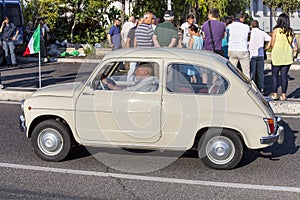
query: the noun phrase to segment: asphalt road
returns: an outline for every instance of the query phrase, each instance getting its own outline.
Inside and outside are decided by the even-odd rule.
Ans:
[[[0,131],[1,137],[0,158],[0,199],[275,199],[300,199],[300,154],[298,150],[300,143],[298,136],[300,127],[299,118],[283,116],[286,133],[286,142],[282,145],[276,145],[263,151],[247,151],[240,165],[235,169],[227,171],[209,169],[200,162],[195,151],[188,151],[178,159],[163,168],[145,173],[135,173],[143,170],[141,163],[142,159],[154,159],[142,152],[137,152],[133,162],[131,153],[119,153],[110,149],[95,148],[96,151],[101,152],[103,159],[107,158],[117,166],[118,163],[126,163],[128,169],[134,169],[138,171],[126,172],[117,170],[105,164],[93,156],[84,147],[75,147],[66,160],[58,163],[50,163],[41,160],[34,155],[29,140],[19,131],[18,118],[20,111],[20,105],[2,102],[0,106]],[[173,156],[165,152],[158,155],[154,160],[161,163]]]

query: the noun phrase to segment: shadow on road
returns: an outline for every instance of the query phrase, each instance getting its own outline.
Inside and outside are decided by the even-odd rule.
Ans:
[[[279,161],[281,157],[287,155],[294,154],[298,151],[300,146],[296,145],[296,140],[297,136],[295,135],[300,131],[292,130],[291,128],[288,123],[287,123],[283,121],[282,124],[285,130],[285,138],[284,143],[280,145],[276,143],[273,146],[265,148],[260,151],[250,150],[244,154],[244,156],[241,162],[238,167],[242,167],[249,164],[254,161],[258,158],[260,157],[268,159],[274,161]]]

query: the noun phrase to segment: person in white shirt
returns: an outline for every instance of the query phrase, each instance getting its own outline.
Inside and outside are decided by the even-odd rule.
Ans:
[[[252,27],[249,44],[250,60],[250,72],[251,80],[253,80],[256,84],[259,90],[262,92],[264,91],[264,73],[263,75],[264,67],[264,50],[269,48],[271,43],[271,37],[265,32],[259,29],[259,23],[257,20],[253,20],[251,24],[251,29]],[[265,46],[265,42],[267,42],[266,49]],[[257,76],[257,81],[256,79]]]
[[[182,44],[184,48],[188,48],[188,43],[191,36],[189,33],[189,27],[193,24],[194,24],[198,27],[194,22],[194,16],[193,14],[189,14],[187,17],[187,22],[183,23],[180,28],[183,32]]]
[[[250,27],[247,25],[243,23],[245,19],[244,14],[242,13],[237,13],[239,14],[235,14],[235,21],[227,26],[227,33],[229,37],[228,48],[228,52],[229,60],[236,68],[238,64],[238,62],[240,62],[241,68],[243,73],[249,78],[250,78],[250,58],[248,48],[248,42],[250,31]]]
[[[121,35],[123,43],[123,47],[126,47],[127,37],[128,34],[130,29],[134,27],[135,27],[136,23],[135,24],[136,20],[134,16],[130,16],[127,22],[125,22],[123,26],[121,31]]]

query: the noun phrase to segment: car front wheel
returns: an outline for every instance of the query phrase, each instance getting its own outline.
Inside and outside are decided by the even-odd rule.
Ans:
[[[43,160],[55,162],[63,160],[67,156],[70,151],[72,141],[68,130],[64,124],[59,121],[53,120],[47,120],[38,124],[34,129],[32,133],[31,141],[33,149],[36,155]]]
[[[199,157],[203,162],[206,165],[212,168],[217,169],[231,169],[237,166],[241,160],[243,155],[243,144],[240,137],[236,133],[232,131],[227,130],[209,129],[200,139],[198,147],[198,151]]]

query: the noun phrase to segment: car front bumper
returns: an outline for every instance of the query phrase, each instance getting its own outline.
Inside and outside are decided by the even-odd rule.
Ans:
[[[281,123],[281,118],[279,117],[277,117],[276,121],[277,123],[276,128],[274,134],[264,137],[261,137],[260,139],[260,143],[263,144],[270,144],[270,145],[276,142],[279,144],[282,144],[284,141],[284,127],[280,125]]]

